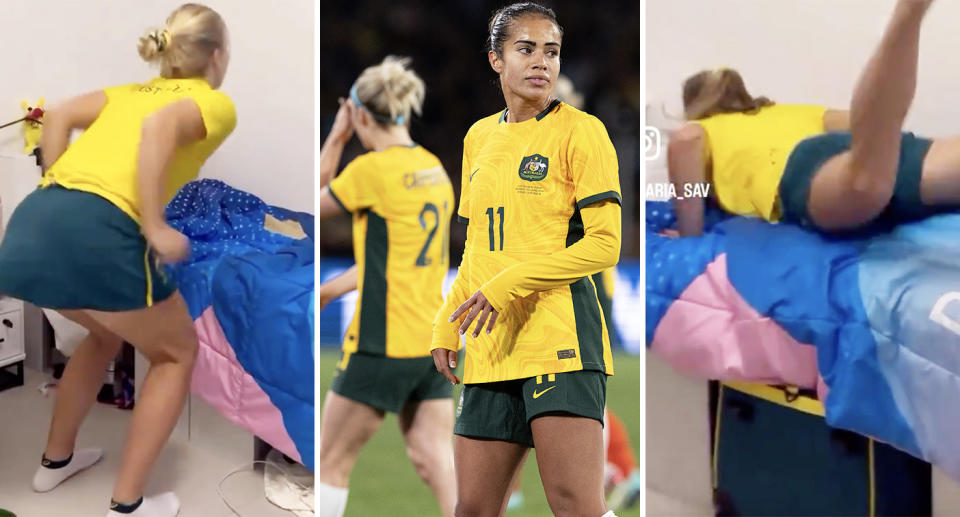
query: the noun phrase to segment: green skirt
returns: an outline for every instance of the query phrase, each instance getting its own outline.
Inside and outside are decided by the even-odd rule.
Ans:
[[[808,212],[809,198],[813,178],[830,158],[849,150],[853,144],[850,132],[832,132],[811,137],[800,142],[790,154],[779,187],[779,199],[781,208],[782,220],[808,227],[817,227]],[[925,205],[919,196],[924,160],[932,144],[932,140],[918,137],[912,133],[904,132],[902,136],[898,170],[893,197],[884,211],[873,221],[853,230],[831,233],[869,233],[889,228],[896,224],[913,221],[941,213],[956,211],[959,207],[940,205]]]
[[[176,291],[176,284],[157,264],[149,250],[138,223],[108,200],[97,195],[54,185],[36,190],[25,198],[12,214],[0,247],[0,294],[27,301],[40,307],[59,310],[84,309],[113,312],[141,309],[166,299]]]

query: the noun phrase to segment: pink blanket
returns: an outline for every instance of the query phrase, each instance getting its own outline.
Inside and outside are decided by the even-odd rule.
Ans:
[[[826,387],[818,373],[815,347],[796,341],[774,321],[759,314],[738,293],[727,277],[726,254],[720,254],[683,292],[670,306],[656,329],[651,349],[680,372],[710,379],[729,381],[741,381],[789,385],[818,390],[822,402],[826,396]]]
[[[273,405],[265,393],[239,363],[217,320],[211,306],[193,323],[198,333],[200,345],[197,361],[192,380],[192,391],[210,404],[231,421],[249,431],[289,457],[302,463],[300,456],[284,425],[280,411]]]

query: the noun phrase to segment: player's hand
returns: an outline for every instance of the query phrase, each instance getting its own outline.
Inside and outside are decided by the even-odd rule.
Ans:
[[[673,229],[666,229],[662,231],[661,230],[660,235],[671,238],[679,238],[680,236],[679,232],[677,230]]]
[[[459,306],[449,319],[450,323],[456,320],[466,312],[466,317],[459,327],[459,333],[462,335],[468,331],[471,324],[478,316],[477,325],[473,333],[474,338],[478,337],[485,323],[487,324],[486,334],[489,334],[492,330],[498,317],[498,313],[489,302],[479,289],[465,302]]]
[[[354,131],[351,121],[351,103],[342,98],[339,99],[340,106],[336,115],[334,123],[329,136],[330,138],[334,138],[344,143],[348,142],[352,136]]]
[[[145,237],[150,248],[155,252],[162,263],[170,264],[179,262],[187,258],[190,253],[190,241],[185,235],[168,225],[165,224],[152,230],[145,232]]]
[[[439,348],[432,350],[432,354],[436,369],[440,373],[449,381],[456,386],[460,381],[451,371],[456,368],[457,360],[457,352],[441,348]]]

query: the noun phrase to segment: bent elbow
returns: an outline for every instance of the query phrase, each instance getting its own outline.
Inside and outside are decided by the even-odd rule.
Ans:
[[[618,235],[611,234],[604,234],[598,238],[599,252],[599,261],[603,270],[617,265],[619,261],[621,248],[621,241]]]

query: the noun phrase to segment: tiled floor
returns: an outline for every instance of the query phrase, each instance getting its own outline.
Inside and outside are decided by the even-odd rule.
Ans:
[[[130,413],[102,404],[95,406],[80,434],[79,446],[96,445],[106,448],[105,457],[99,464],[71,479],[50,493],[37,495],[28,486],[44,446],[53,399],[45,397],[36,389],[46,378],[38,372],[28,370],[26,386],[0,392],[0,508],[12,511],[19,517],[100,517],[105,516]],[[250,434],[229,422],[200,400],[193,399],[188,438],[186,425],[181,425],[162,454],[147,486],[147,494],[170,490],[177,492],[183,507],[179,517],[226,517],[235,515],[221,500],[216,490],[222,478],[236,468],[250,465],[253,454],[253,440]],[[243,517],[286,517],[292,514],[270,504],[264,496],[262,475],[249,470],[230,477],[223,485],[223,494]]]

